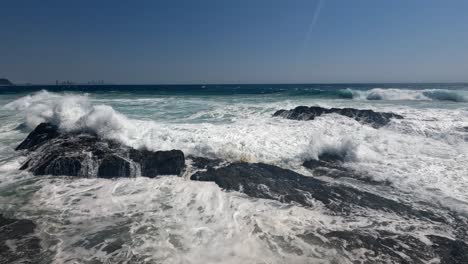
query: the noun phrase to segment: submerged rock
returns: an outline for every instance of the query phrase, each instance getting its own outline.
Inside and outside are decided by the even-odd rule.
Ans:
[[[314,201],[318,201],[322,203],[331,210],[337,212],[350,212],[353,207],[359,207],[396,213],[400,215],[409,215],[413,217],[433,220],[434,221],[444,221],[444,219],[430,212],[414,209],[410,206],[400,202],[389,199],[364,191],[343,185],[330,183],[311,177],[304,176],[293,171],[271,165],[259,163],[234,163],[218,169],[208,169],[207,171],[197,172],[191,176],[191,180],[204,181],[213,181],[219,186],[224,189],[242,192],[252,197],[277,200],[281,202],[290,203],[296,203],[308,207],[314,206]]]
[[[354,260],[359,263],[428,263],[435,259],[439,259],[440,263],[467,263],[468,259],[468,246],[465,242],[434,235],[426,235],[426,239],[430,241],[430,245],[423,242],[419,238],[406,234],[400,234],[391,232],[384,230],[365,230],[356,229],[352,230],[343,230],[331,231],[322,235],[326,238],[325,245],[347,254],[342,254],[351,257],[350,260]],[[307,242],[316,236],[311,233],[298,236]],[[364,248],[366,253],[361,253]],[[352,257],[353,253],[357,255]]]
[[[307,168],[312,171],[314,176],[324,176],[334,178],[351,178],[360,180],[370,184],[379,184],[390,185],[390,182],[386,181],[383,182],[374,180],[371,176],[366,173],[356,171],[345,166],[345,159],[341,155],[327,153],[323,153],[319,155],[317,160],[313,159],[304,161],[303,166]]]
[[[23,219],[15,219],[7,218],[0,214],[0,263],[39,263],[41,258],[42,258],[40,254],[42,250],[40,244],[40,240],[34,234],[36,226],[32,221]]]
[[[396,114],[392,113],[380,112],[375,112],[372,110],[362,110],[351,108],[331,108],[331,109],[320,107],[315,106],[311,107],[303,106],[299,106],[295,108],[290,110],[279,110],[274,113],[273,116],[278,116],[289,119],[298,120],[313,120],[317,117],[326,114],[334,113],[352,118],[359,122],[370,125],[375,128],[379,128],[389,123],[392,118],[399,119],[403,119],[403,116]]]
[[[213,168],[219,166],[224,163],[224,161],[220,159],[211,159],[203,157],[189,156],[188,157],[192,162],[192,166],[197,169],[206,169]]]
[[[183,152],[179,150],[161,151],[136,150],[112,140],[102,139],[96,135],[82,132],[66,133],[61,133],[55,125],[42,123],[16,148],[20,150],[29,150],[28,159],[21,168],[29,170],[35,175],[55,175],[110,178],[115,177],[133,177],[138,176],[155,177],[159,175],[179,175],[185,167],[185,160]]]

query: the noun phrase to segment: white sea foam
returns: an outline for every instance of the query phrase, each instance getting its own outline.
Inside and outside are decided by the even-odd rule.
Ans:
[[[319,235],[336,230],[365,229],[383,221],[379,229],[399,233],[410,232],[412,236],[424,237],[425,233],[438,234],[451,237],[451,232],[437,225],[410,219],[404,219],[391,213],[364,211],[344,217],[333,215],[318,203],[312,209],[285,205],[275,201],[250,198],[240,193],[222,191],[214,183],[197,182],[175,177],[164,177],[157,179],[137,178],[111,181],[100,179],[83,179],[79,181],[68,179],[44,179],[36,184],[41,186],[32,199],[33,203],[23,209],[34,211],[37,207],[42,209],[34,217],[46,243],[57,251],[55,258],[56,264],[82,260],[118,262],[125,260],[135,262],[197,263],[350,263],[356,253],[338,251],[325,245],[326,238]],[[319,236],[314,240],[308,240],[300,236],[310,232]]]
[[[92,98],[76,95],[60,95],[43,91],[34,95],[18,99],[5,107],[23,112],[28,125],[32,128],[40,122],[54,122],[66,131],[79,129],[92,130],[102,137],[115,139],[136,148],[144,147],[153,150],[181,149],[185,154],[225,159],[233,161],[265,162],[298,169],[304,160],[318,157],[323,152],[335,153],[344,157],[353,168],[367,172],[377,180],[386,180],[403,189],[419,192],[426,197],[436,193],[439,199],[468,201],[468,196],[465,191],[468,187],[468,169],[465,165],[468,161],[468,146],[466,132],[457,129],[468,125],[468,115],[466,110],[453,110],[435,109],[422,111],[414,108],[393,108],[406,117],[402,120],[395,120],[385,127],[377,130],[346,117],[334,114],[322,116],[311,122],[301,122],[271,117],[272,112],[278,108],[289,107],[297,103],[293,102],[249,104],[197,101],[204,105],[202,109],[181,119],[187,122],[174,122],[168,119],[156,121],[131,119],[116,111],[110,105],[93,105]],[[172,109],[158,99],[153,111]],[[175,99],[169,102],[176,106],[181,105],[180,99]],[[468,211],[464,206],[455,204],[453,206]],[[189,99],[192,106],[197,103],[195,99]],[[133,110],[139,105],[132,105]],[[147,104],[148,100],[141,102]]]
[[[221,158],[234,161],[242,160],[271,163],[308,173],[301,165],[304,160],[314,158],[325,152],[341,155],[352,169],[366,172],[376,180],[385,180],[401,191],[395,194],[400,198],[402,193],[468,213],[468,166],[468,146],[467,133],[462,128],[468,126],[468,109],[421,108],[405,105],[387,104],[366,100],[317,101],[305,98],[259,102],[240,99],[230,100],[183,97],[116,99],[73,94],[59,94],[43,91],[16,100],[6,105],[4,109],[14,110],[21,119],[10,118],[0,131],[3,142],[13,142],[2,146],[1,150],[4,159],[0,161],[0,188],[16,190],[17,196],[0,196],[1,209],[20,208],[19,212],[35,220],[44,243],[56,252],[56,263],[79,261],[194,263],[332,263],[350,263],[359,252],[339,252],[324,245],[326,238],[322,237],[314,242],[307,241],[297,236],[309,231],[317,235],[327,231],[374,227],[379,222],[378,229],[406,233],[424,240],[426,234],[438,234],[452,238],[451,231],[434,224],[407,219],[386,212],[362,211],[347,217],[335,216],[316,201],[314,208],[302,208],[259,199],[252,199],[242,194],[222,191],[214,183],[196,182],[177,177],[123,179],[110,181],[101,179],[33,178],[25,172],[15,171],[24,159],[16,157],[12,149],[26,134],[12,129],[20,122],[25,122],[31,129],[41,122],[53,122],[66,131],[84,129],[93,131],[105,138],[112,138],[134,147],[145,147],[153,150],[180,149],[186,154]],[[312,105],[317,104],[328,107],[352,107],[395,112],[404,116],[403,120],[394,120],[381,129],[376,129],[340,115],[333,114],[321,116],[309,122],[270,117],[275,110],[292,108],[298,105]],[[393,196],[385,188],[381,196]],[[411,103],[419,103],[429,99],[417,99]],[[374,192],[373,186],[365,186]],[[115,252],[107,252],[113,247]]]
[[[460,91],[440,89],[424,89],[418,90],[385,88],[376,88],[369,90],[353,90],[348,88],[348,89],[342,91],[343,95],[351,94],[353,99],[364,100],[434,100],[441,101],[464,102],[468,101],[467,96],[468,94],[464,91]]]

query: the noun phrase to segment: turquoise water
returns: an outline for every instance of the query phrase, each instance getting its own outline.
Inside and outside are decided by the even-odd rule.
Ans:
[[[224,192],[213,184],[188,181],[190,166],[184,177],[141,178],[112,180],[35,177],[18,169],[26,158],[13,150],[37,124],[43,122],[54,122],[66,131],[87,128],[106,138],[111,138],[136,148],[144,147],[153,150],[181,149],[185,154],[236,161],[265,162],[311,175],[301,164],[325,151],[334,150],[347,153],[346,166],[370,175],[374,180],[390,182],[391,187],[361,185],[352,181],[346,183],[387,197],[442,205],[464,215],[468,214],[468,94],[468,84],[347,84],[331,85],[298,85],[97,86],[60,87],[53,86],[3,87],[0,93],[0,210],[8,215],[36,220],[41,237],[57,263],[85,262],[194,263],[280,263],[329,262],[350,263],[354,253],[345,254],[319,245],[302,245],[297,238],[298,231],[342,230],[373,225],[394,232],[405,232],[398,223],[403,220],[394,215],[357,212],[346,219],[334,215],[321,206],[309,209],[258,199],[252,199],[241,194]],[[312,121],[304,122],[271,117],[276,110],[293,108],[300,105],[330,107],[349,107],[397,113],[405,117],[401,120],[394,120],[384,127],[377,130],[340,115],[324,115]],[[411,224],[415,234],[435,233],[450,237],[451,231],[416,222]],[[102,248],[117,241],[123,247],[109,254]],[[259,226],[265,235],[259,237],[254,231]]]

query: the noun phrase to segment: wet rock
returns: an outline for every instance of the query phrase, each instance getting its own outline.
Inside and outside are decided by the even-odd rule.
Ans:
[[[79,176],[80,171],[82,159],[78,156],[79,157],[56,156],[55,158],[51,159],[49,163],[45,163],[37,169],[37,174],[48,175],[58,175]]]
[[[272,115],[274,116],[278,116],[289,119],[298,120],[314,120],[318,116],[326,114],[334,113],[349,117],[354,119],[359,122],[370,125],[375,128],[379,128],[389,123],[392,118],[399,119],[403,119],[403,116],[394,113],[376,112],[372,110],[362,110],[351,108],[331,108],[331,109],[320,107],[315,106],[311,107],[303,106],[299,106],[290,110],[279,110]]]
[[[131,176],[131,166],[129,161],[119,156],[115,155],[108,155],[101,160],[98,170],[97,176],[102,178],[123,177],[127,177]]]
[[[22,149],[33,150],[37,148],[37,147],[51,139],[58,137],[60,134],[58,130],[58,127],[52,124],[48,123],[40,123],[27,137],[15,150],[24,150]]]
[[[252,197],[277,200],[286,203],[296,203],[306,207],[314,206],[314,201],[319,201],[334,212],[349,212],[355,207],[359,207],[396,213],[402,215],[442,222],[446,220],[431,212],[414,209],[409,205],[350,187],[338,184],[333,184],[311,177],[304,176],[295,172],[271,165],[259,163],[234,163],[218,169],[208,169],[207,171],[197,172],[191,176],[191,180],[204,181],[213,181],[219,186],[224,189],[242,192]]]
[[[448,263],[452,264],[459,263],[468,263],[468,244],[460,240],[454,240],[443,237],[431,235],[426,236],[431,240],[432,244],[432,250],[438,255],[441,260],[441,263]]]
[[[192,160],[192,166],[195,168],[200,169],[204,169],[213,168],[218,166],[222,164],[224,161],[220,159],[212,159],[201,157],[189,156],[188,158]]]
[[[185,166],[185,158],[183,152],[179,150],[163,151],[158,151],[154,152],[146,150],[132,150],[130,157],[141,165],[141,174],[150,177],[154,177],[158,175],[179,175],[183,170]]]
[[[34,234],[36,226],[32,221],[23,219],[15,219],[7,218],[0,214],[0,263],[14,263],[18,262],[23,263],[38,263],[41,258],[40,254],[42,250],[40,245],[40,241]]]
[[[387,181],[382,182],[374,180],[371,176],[367,174],[362,172],[358,172],[345,166],[345,161],[344,157],[336,154],[330,153],[324,153],[318,156],[318,160],[313,159],[307,160],[303,163],[303,166],[311,170],[314,176],[324,176],[334,178],[351,178],[363,181],[369,184],[377,184],[390,185],[391,183]]]
[[[55,126],[48,124],[41,124],[21,143],[18,149],[29,149],[27,160],[20,169],[30,171],[35,175],[55,175],[110,178],[115,177],[136,177],[141,171],[141,176],[154,177],[161,175],[179,175],[185,167],[185,160],[183,152],[179,150],[159,151],[137,150],[114,141],[100,138],[97,135],[83,132],[65,133],[60,133]]]
[[[366,249],[365,253],[354,256],[354,259],[358,258],[360,263],[427,263],[434,259],[438,258],[441,263],[468,263],[468,245],[464,242],[460,240],[453,240],[448,238],[432,235],[426,236],[432,243],[432,245],[428,245],[417,238],[406,234],[398,234],[383,230],[348,230],[344,231],[332,231],[323,235],[328,239],[327,244],[331,247],[344,252],[362,252],[362,249]],[[302,239],[307,239],[310,234],[302,235]]]

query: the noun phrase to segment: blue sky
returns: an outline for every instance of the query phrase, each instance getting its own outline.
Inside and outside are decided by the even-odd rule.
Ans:
[[[82,1],[1,1],[0,77],[6,77],[15,82],[52,83],[57,79],[84,82],[91,80],[103,80],[113,83],[295,83],[318,82],[421,82],[468,81],[468,1],[464,0],[341,0],[235,0],[230,1],[214,0],[120,1],[116,0]]]

